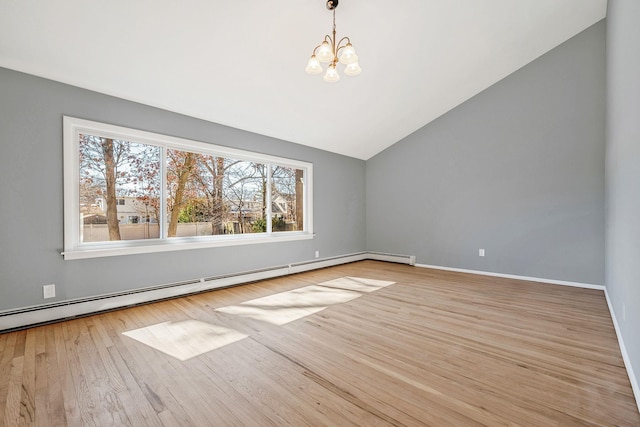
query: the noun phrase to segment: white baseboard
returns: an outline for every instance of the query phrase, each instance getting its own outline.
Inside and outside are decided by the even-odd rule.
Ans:
[[[604,289],[605,296],[613,323],[620,349],[627,372],[638,408],[639,413],[640,411],[640,386],[633,370],[631,362],[625,346],[623,338],[613,307],[606,288]]]
[[[10,330],[100,312],[199,292],[232,286],[237,284],[275,277],[288,273],[288,267],[282,267],[258,272],[251,272],[209,280],[203,279],[174,284],[170,284],[149,288],[139,289],[124,293],[100,295],[84,299],[67,300],[54,303],[11,310],[0,313],[0,331]]]
[[[288,274],[294,274],[338,265],[347,263],[360,261],[368,259],[366,252],[365,252],[341,256],[298,263],[288,265]]]
[[[89,298],[68,300],[51,303],[0,311],[0,332],[12,330],[120,308],[170,298],[277,277],[369,259],[410,264],[415,261],[415,257],[401,255],[361,252],[346,255],[295,263],[263,269],[220,276],[196,279],[184,282],[168,284],[118,293],[93,296]]]
[[[450,271],[497,277],[546,283],[592,289],[603,290],[606,288],[602,285],[575,282],[533,277],[499,273],[489,272],[485,271],[464,269],[422,264],[415,264],[416,267],[427,268]]]

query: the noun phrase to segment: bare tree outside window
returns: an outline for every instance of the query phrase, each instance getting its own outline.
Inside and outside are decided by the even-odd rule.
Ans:
[[[272,168],[272,187],[271,191],[272,197],[272,228],[274,232],[281,231],[292,231],[303,230],[303,184],[304,170],[275,165]]]
[[[123,233],[120,216],[128,218],[119,207],[119,201],[128,198],[133,202],[138,198],[146,200],[153,206],[159,204],[160,160],[160,147],[92,135],[80,134],[79,142],[80,177],[79,181],[80,203],[79,209],[83,220],[80,225],[84,230],[85,222],[96,224],[106,223],[106,234],[97,231],[90,233],[91,238],[84,233],[80,233],[90,241],[111,241],[137,239],[137,235],[128,236]],[[152,208],[152,214],[157,215],[157,210]]]
[[[266,166],[262,164],[171,149],[167,153],[167,177],[168,237],[177,237],[264,232],[261,225],[265,220],[266,174]]]

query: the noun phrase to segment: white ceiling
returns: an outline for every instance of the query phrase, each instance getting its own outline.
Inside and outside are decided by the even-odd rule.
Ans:
[[[0,66],[9,68],[226,125],[362,159],[368,159],[606,16],[606,0],[403,0],[392,2],[377,0],[340,0],[336,15],[338,37],[350,36],[364,72],[358,77],[343,76],[337,84],[324,83],[321,75],[309,76],[303,71],[314,47],[331,31],[332,17],[323,0],[290,0],[272,1],[240,0],[101,0],[0,0]]]

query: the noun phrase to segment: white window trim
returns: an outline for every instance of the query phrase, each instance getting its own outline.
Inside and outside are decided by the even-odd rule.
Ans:
[[[64,210],[64,250],[62,254],[65,260],[161,252],[180,250],[304,240],[313,239],[313,167],[312,163],[262,154],[191,140],[92,121],[67,116],[63,116]],[[87,243],[80,242],[79,183],[79,134],[90,134],[163,147],[161,161],[165,161],[165,149],[176,149],[241,160],[254,161],[305,170],[303,199],[304,207],[304,231],[280,232],[273,233],[270,226],[266,233],[233,235],[201,236],[168,239],[163,237],[158,239]],[[162,172],[162,189],[166,189],[165,173]],[[161,222],[161,231],[164,235],[165,224]],[[269,219],[271,212],[270,202],[267,210]],[[163,208],[162,218],[167,217]]]

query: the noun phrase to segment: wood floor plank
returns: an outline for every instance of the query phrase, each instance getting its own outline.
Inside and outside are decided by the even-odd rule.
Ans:
[[[20,417],[20,406],[22,386],[22,377],[24,369],[24,356],[17,356],[12,359],[11,368],[8,376],[3,380],[7,382],[7,393],[3,415],[4,425],[9,426],[15,426],[19,425]]]
[[[57,345],[56,344],[56,331],[60,328],[59,324],[40,328],[45,342],[45,350],[43,354],[44,358],[43,366],[46,371],[46,390],[39,391],[39,398],[36,402],[36,421],[37,425],[67,425],[65,410],[65,396],[63,392],[63,372],[59,369]],[[46,410],[41,409],[41,404]]]
[[[621,354],[603,291],[414,267],[374,261],[363,261],[154,303],[0,335],[0,425],[247,426],[424,426],[461,425],[577,426],[640,425],[640,417]]]
[[[71,425],[82,425],[82,421],[78,402],[79,400],[76,394],[76,389],[72,372],[73,367],[67,354],[65,329],[68,323],[65,322],[53,325],[52,324],[54,336],[54,349],[56,356],[57,366],[53,367],[52,371],[59,373],[59,386],[63,401],[65,421]],[[50,401],[55,398],[50,392]]]
[[[84,370],[80,361],[80,356],[82,352],[84,338],[80,329],[80,323],[81,319],[68,321],[64,323],[62,328],[64,340],[63,344],[66,350],[64,359],[69,367],[69,371],[66,375],[71,379],[70,384],[73,388],[78,410],[83,424],[90,425],[98,425],[104,414],[98,414],[93,410],[96,406],[95,393],[91,391],[90,384],[91,380],[86,378]]]
[[[0,335],[0,340],[3,341],[4,350],[2,356],[0,359],[0,379],[5,379],[0,381],[0,417],[4,416],[8,395],[10,382],[7,380],[10,376],[12,365],[11,366],[14,356],[14,348],[17,337],[17,334],[8,334]]]
[[[46,337],[44,328],[39,327],[34,329],[36,339],[35,354],[35,396],[34,417],[36,426],[47,426],[52,418],[48,392],[49,386],[49,377],[48,372],[49,366],[47,361],[46,344]],[[41,409],[36,413],[35,408]]]
[[[27,334],[25,340],[23,369],[22,380],[22,387],[20,403],[20,425],[29,425],[35,422],[35,399],[36,389],[35,385],[36,377],[36,329],[26,330]]]

